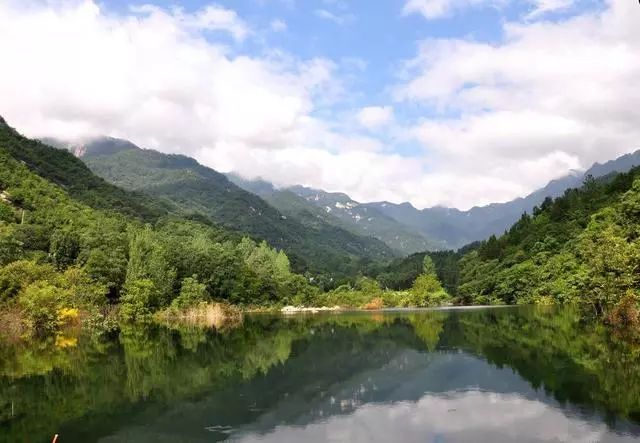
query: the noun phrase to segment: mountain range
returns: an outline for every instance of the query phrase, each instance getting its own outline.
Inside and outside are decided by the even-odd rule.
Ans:
[[[80,143],[71,143],[50,138],[42,140],[50,145],[69,150],[82,159],[92,172],[112,184],[126,190],[148,195],[170,207],[176,213],[211,221],[228,229],[249,235],[259,240],[266,240],[271,246],[286,251],[296,272],[310,271],[314,274],[349,275],[354,273],[369,261],[387,260],[397,255],[381,241],[369,236],[360,236],[322,219],[311,216],[291,217],[270,205],[260,197],[237,186],[224,175],[200,164],[192,158],[182,155],[166,154],[153,150],[141,148],[127,141],[108,137],[99,137]]]
[[[381,240],[398,252],[406,254],[428,250],[457,249],[473,242],[504,233],[510,227],[526,212],[530,213],[547,198],[561,196],[566,190],[579,187],[588,176],[599,178],[615,172],[625,172],[640,164],[640,150],[602,164],[597,163],[585,171],[573,171],[526,196],[504,203],[496,203],[463,211],[454,208],[438,207],[419,209],[407,202],[398,204],[387,202],[360,203],[341,193],[332,193],[300,186],[278,189],[263,180],[244,180],[235,175],[230,175],[231,180],[247,190],[261,196],[283,211],[292,206],[291,202],[295,195],[340,220],[341,226],[361,234],[367,233]]]
[[[184,211],[203,214],[222,224],[266,239],[275,246],[291,250],[291,245],[296,244],[295,250],[303,247],[304,243],[298,240],[314,232],[315,242],[327,235],[340,240],[352,256],[373,256],[377,258],[388,258],[394,255],[406,255],[427,250],[457,249],[467,244],[501,234],[511,226],[526,212],[530,213],[548,197],[558,197],[568,189],[579,187],[588,176],[602,177],[615,172],[625,172],[640,164],[640,150],[602,164],[597,163],[585,171],[573,171],[524,197],[503,203],[496,203],[463,211],[454,208],[438,207],[417,209],[411,203],[371,202],[357,202],[345,193],[330,192],[298,185],[280,189],[265,180],[247,180],[233,173],[225,175],[199,164],[193,159],[180,155],[173,155],[140,148],[128,141],[107,137],[99,137],[82,143],[72,143],[46,138],[47,143],[68,149],[86,162],[92,171],[109,182],[126,189],[153,195],[180,207]],[[332,249],[337,246],[334,241],[327,249]],[[300,250],[294,256],[305,256]]]

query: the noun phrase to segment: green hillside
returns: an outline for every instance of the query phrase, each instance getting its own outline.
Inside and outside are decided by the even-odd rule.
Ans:
[[[112,209],[124,214],[150,221],[155,219],[169,211],[170,206],[137,193],[127,192],[108,183],[96,175],[82,162],[65,150],[52,148],[36,140],[27,139],[8,126],[4,120],[0,117],[0,145],[4,151],[17,160],[21,161],[31,170],[42,177],[62,187],[71,197],[97,209]]]
[[[281,213],[258,196],[244,190],[232,183],[222,174],[199,164],[196,160],[182,155],[170,155],[151,150],[130,149],[116,152],[112,155],[89,156],[85,160],[91,170],[111,183],[126,189],[147,194],[170,203],[183,213],[199,213],[230,229],[247,233],[256,238],[266,240],[270,245],[285,250],[292,260],[293,268],[298,271],[325,275],[327,279],[356,275],[362,267],[371,261],[387,260],[393,257],[393,252],[382,242],[373,238],[360,236],[320,219],[305,217],[301,220]]]
[[[568,190],[563,196],[553,200],[548,198],[530,215],[526,214],[501,238],[492,237],[462,257],[459,263],[460,281],[458,292],[461,301],[465,303],[578,303],[590,315],[610,317],[624,307],[633,306],[637,300],[640,277],[637,271],[640,264],[640,250],[638,240],[640,232],[640,168],[635,168],[629,172],[606,177],[597,180],[588,177],[581,188]]]
[[[27,326],[38,332],[54,330],[83,311],[84,321],[101,322],[117,306],[123,318],[139,318],[169,307],[178,308],[212,300],[242,305],[262,305],[289,303],[316,293],[318,288],[310,286],[307,278],[293,273],[286,254],[220,227],[170,215],[159,217],[151,224],[125,213],[154,206],[154,200],[146,195],[142,205],[141,197],[108,184],[92,174],[81,162],[66,152],[30,141],[4,125],[0,129],[0,321],[4,326],[2,333]],[[114,202],[114,209],[95,209],[109,202]]]

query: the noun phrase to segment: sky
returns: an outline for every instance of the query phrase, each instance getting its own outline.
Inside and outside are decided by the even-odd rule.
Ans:
[[[235,172],[247,178],[262,178],[280,186],[299,184],[348,194],[357,201],[411,202],[415,207],[447,206],[463,209],[523,196],[558,177],[640,148],[640,5],[634,0],[225,0],[151,1],[107,0],[0,0],[0,115],[28,137],[55,137],[77,141],[101,134],[125,138],[144,148],[188,155],[221,172]]]

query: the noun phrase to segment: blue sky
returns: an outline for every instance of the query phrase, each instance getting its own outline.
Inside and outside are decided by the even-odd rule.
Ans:
[[[584,168],[640,147],[639,94],[634,82],[640,75],[640,6],[629,0],[252,0],[185,1],[9,0],[0,5],[0,46],[6,66],[0,72],[0,113],[27,136],[58,136],[78,142],[103,133],[129,139],[143,147],[187,154],[220,171],[235,171],[248,178],[262,177],[280,186],[299,184],[348,193],[359,201],[409,201],[418,207],[440,205],[464,208],[521,197],[572,169]]]

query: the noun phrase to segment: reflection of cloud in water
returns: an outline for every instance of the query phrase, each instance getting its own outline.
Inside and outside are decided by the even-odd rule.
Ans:
[[[278,426],[272,432],[265,434],[249,433],[235,436],[234,440],[245,442],[259,441],[288,442],[315,441],[341,441],[364,442],[376,441],[431,442],[509,442],[513,441],[614,442],[633,442],[635,438],[611,432],[604,423],[592,423],[570,415],[544,402],[528,399],[516,394],[502,394],[477,391],[467,391],[425,396],[416,402],[401,402],[390,404],[366,404],[349,415],[332,416],[326,420],[302,426]]]

